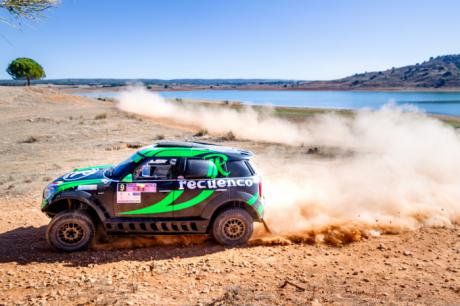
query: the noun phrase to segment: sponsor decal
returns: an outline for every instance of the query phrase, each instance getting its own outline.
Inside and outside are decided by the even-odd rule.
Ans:
[[[65,175],[61,178],[65,181],[72,181],[79,180],[81,179],[92,175],[98,171],[98,169],[94,168],[93,169],[89,169],[85,170],[72,172]]]
[[[98,186],[95,184],[90,184],[88,185],[79,185],[77,188],[77,190],[87,190],[85,191],[97,190]]]
[[[121,185],[119,186],[124,185],[126,186],[124,187],[127,192],[157,192],[157,184],[155,183],[128,183],[126,184],[119,184]]]
[[[152,193],[157,192],[157,183],[122,183],[117,185],[117,203],[141,203],[141,193],[151,192]]]
[[[141,203],[141,192],[117,192],[117,203]]]
[[[165,164],[169,161],[166,159],[154,159],[150,161],[149,164]]]
[[[215,167],[215,170],[223,176],[226,177],[230,175],[230,172],[229,172],[223,169],[228,159],[226,155],[218,153],[212,153],[214,154],[209,154],[204,156],[203,159],[211,161]],[[217,177],[217,172],[216,174],[214,170],[214,173],[210,171],[208,174],[209,177]]]
[[[223,189],[231,187],[250,187],[254,185],[253,179],[245,178],[239,179],[218,179],[196,180],[179,180],[179,190],[190,189],[190,190],[199,189]]]

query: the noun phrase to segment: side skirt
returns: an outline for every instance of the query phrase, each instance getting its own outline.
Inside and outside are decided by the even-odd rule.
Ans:
[[[112,235],[135,234],[147,235],[152,234],[152,235],[183,234],[205,234],[210,220],[197,219],[195,220],[178,220],[131,218],[114,218],[112,219],[108,219],[104,222],[104,226],[107,233]]]

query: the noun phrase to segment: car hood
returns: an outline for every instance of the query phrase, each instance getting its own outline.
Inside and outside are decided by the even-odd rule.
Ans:
[[[98,166],[94,166],[82,168],[76,168],[71,172],[67,173],[56,179],[53,183],[57,184],[72,183],[97,183],[97,180],[107,179],[104,175],[105,170],[113,165],[100,165]]]
[[[56,179],[46,187],[43,193],[43,200],[41,205],[42,211],[46,205],[50,203],[51,199],[59,192],[76,188],[79,190],[84,190],[91,191],[98,190],[99,186],[109,184],[111,180],[107,178],[104,174],[107,168],[111,167],[111,165],[103,165],[99,166],[95,166],[75,169],[71,172],[67,173]]]

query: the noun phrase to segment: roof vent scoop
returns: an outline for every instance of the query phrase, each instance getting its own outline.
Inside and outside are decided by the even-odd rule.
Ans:
[[[191,148],[193,147],[191,143],[178,141],[161,141],[156,143],[156,147],[182,147]]]
[[[218,146],[220,146],[216,144],[203,142],[189,141],[161,141],[156,143],[156,147],[171,147],[200,148],[206,148]]]

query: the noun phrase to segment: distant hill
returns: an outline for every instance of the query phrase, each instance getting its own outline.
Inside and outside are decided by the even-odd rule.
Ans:
[[[168,80],[154,79],[49,79],[33,81],[32,84],[47,84],[67,86],[87,86],[108,87],[123,86],[129,84],[142,83],[154,90],[184,90],[207,89],[248,89],[259,90],[267,89],[314,90],[360,90],[411,89],[428,90],[433,89],[460,90],[460,54],[433,57],[423,63],[390,69],[383,71],[361,73],[340,79],[328,81],[313,81],[270,79],[172,79]],[[0,85],[24,85],[24,81],[6,80],[0,80]]]
[[[460,54],[458,55],[447,55],[431,58],[423,63],[375,72],[367,72],[332,81],[316,81],[299,84],[299,88],[308,89],[317,89],[321,88],[330,89],[361,89],[384,88],[444,88],[455,87],[460,88]]]

